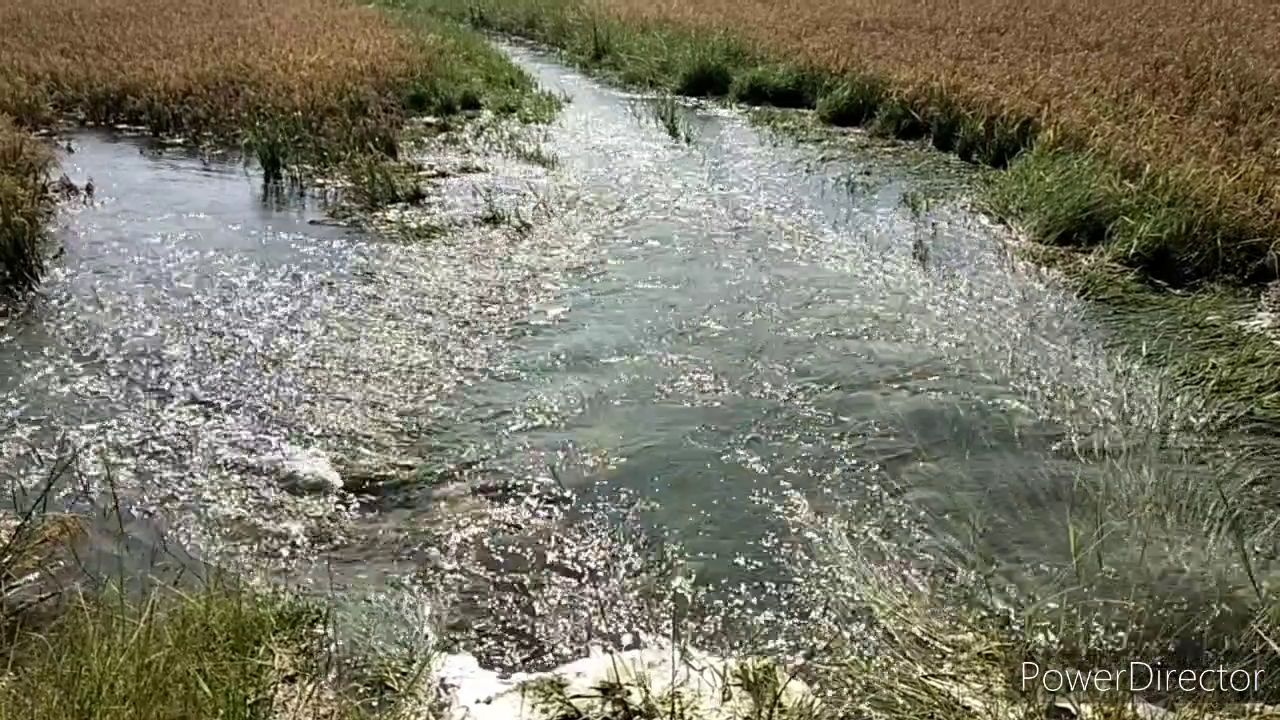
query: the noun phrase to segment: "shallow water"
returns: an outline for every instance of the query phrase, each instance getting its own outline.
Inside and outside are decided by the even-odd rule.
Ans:
[[[1103,471],[1080,462],[1069,446],[1149,399],[1106,351],[1083,306],[1041,274],[1015,265],[1004,250],[1005,236],[952,198],[920,217],[903,206],[905,193],[941,178],[964,180],[969,171],[932,155],[856,144],[844,154],[771,140],[736,112],[686,107],[692,143],[673,141],[643,110],[649,101],[601,87],[526,49],[510,49],[520,64],[572,101],[539,142],[560,161],[553,171],[496,156],[492,147],[433,146],[428,156],[445,166],[478,160],[490,172],[446,177],[426,214],[451,226],[444,238],[409,243],[313,223],[324,215],[312,202],[270,202],[243,170],[109,136],[83,135],[64,165],[75,180],[94,177],[98,203],[66,214],[66,255],[30,317],[10,320],[0,341],[0,400],[12,425],[3,462],[30,484],[39,479],[26,447],[63,434],[87,445],[80,477],[113,485],[132,508],[157,514],[185,544],[303,581],[376,589],[387,577],[414,577],[447,605],[460,641],[482,648],[491,662],[537,664],[577,654],[581,641],[646,625],[639,585],[656,541],[677,541],[727,614],[801,611],[803,544],[782,509],[792,492],[877,534],[902,540],[929,534],[924,507],[982,508],[991,525],[985,539],[1000,562],[1015,565],[1060,562],[1067,551],[1057,506],[1079,474]],[[345,475],[369,479],[356,493],[294,495],[281,489],[260,460],[287,442],[331,451]],[[857,195],[847,189],[850,176],[865,178]]]

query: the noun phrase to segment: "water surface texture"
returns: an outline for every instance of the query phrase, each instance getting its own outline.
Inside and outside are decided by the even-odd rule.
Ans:
[[[316,223],[323,215],[307,203],[264,201],[258,181],[241,170],[107,136],[83,136],[65,165],[76,180],[94,177],[99,203],[67,214],[66,255],[31,316],[9,320],[0,337],[0,401],[8,421],[3,463],[31,484],[40,477],[28,447],[64,434],[87,446],[78,463],[84,479],[111,482],[132,507],[156,514],[185,544],[313,581],[374,588],[387,576],[416,576],[458,609],[460,638],[483,646],[492,662],[544,663],[576,653],[600,615],[612,615],[618,633],[640,622],[637,579],[657,537],[680,542],[701,579],[735,612],[776,612],[797,589],[796,538],[779,509],[790,492],[887,534],[913,533],[930,498],[990,507],[997,557],[1014,565],[1061,559],[1066,538],[1052,504],[1040,515],[1001,513],[1094,471],[1071,448],[1142,393],[1122,382],[1079,304],[1051,281],[1010,261],[1000,232],[952,200],[919,217],[902,200],[926,178],[966,172],[940,159],[867,149],[825,158],[818,148],[773,141],[733,111],[685,109],[693,142],[674,141],[645,113],[646,100],[601,87],[526,49],[511,49],[519,62],[571,103],[538,141],[560,163],[550,171],[482,150],[471,160],[489,170],[443,178],[428,213],[449,225],[442,238],[405,243]],[[289,444],[328,450],[351,484],[331,495],[285,492],[263,461]],[[852,195],[849,177],[873,177]]]

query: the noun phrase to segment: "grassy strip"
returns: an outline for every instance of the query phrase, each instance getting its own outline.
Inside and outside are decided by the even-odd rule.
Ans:
[[[5,659],[0,668],[0,719],[45,720],[80,718],[87,720],[238,719],[316,718],[354,720],[413,716],[422,710],[416,692],[425,666],[394,662],[397,658],[333,652],[338,627],[333,614],[319,601],[283,590],[252,588],[226,574],[169,585],[142,577],[99,578],[75,564],[88,518],[38,512],[17,517],[0,512],[0,651]]]
[[[45,232],[55,207],[55,198],[47,183],[48,175],[56,160],[48,147],[17,128],[8,117],[0,114],[0,291],[26,293],[38,283],[45,271]]]
[[[1196,389],[1229,408],[1231,426],[1257,435],[1260,441],[1280,436],[1280,347],[1269,336],[1240,327],[1253,319],[1257,304],[1256,296],[1231,287],[1211,286],[1187,293],[1160,292],[1147,286],[1131,273],[1112,266],[1077,267],[1071,272],[1074,283],[1083,297],[1092,301],[1101,322],[1112,329],[1117,352],[1144,363],[1182,388]]]
[[[138,126],[157,136],[181,136],[208,145],[239,147],[261,167],[267,181],[304,181],[312,172],[365,168],[357,177],[385,178],[386,172],[367,172],[369,164],[396,161],[406,118],[416,114],[445,116],[479,109],[529,120],[550,117],[557,101],[537,90],[535,82],[470,30],[405,8],[372,9],[337,0],[290,0],[280,3],[101,0],[90,3],[56,0],[52,2],[13,2],[0,7],[0,24],[9,30],[0,39],[0,199],[4,199],[0,228],[0,279],[10,291],[24,292],[35,285],[43,272],[42,236],[49,217],[49,154],[14,129],[54,129],[65,122]]]
[[[191,596],[163,591],[137,602],[109,590],[76,598],[69,609],[49,626],[35,631],[16,630],[8,647],[9,669],[0,686],[0,718],[78,718],[142,720],[152,718],[272,718],[283,695],[281,661],[307,643],[309,632],[320,623],[313,609],[281,599],[218,588]]]
[[[990,195],[989,209],[1000,218],[1015,221],[1041,243],[1097,249],[1107,257],[1169,284],[1185,285],[1208,279],[1257,280],[1276,275],[1268,260],[1275,228],[1232,212],[1223,204],[1207,200],[1187,185],[1151,171],[1130,171],[1054,128],[1049,130],[1039,117],[972,100],[945,88],[900,84],[877,72],[833,71],[817,64],[778,61],[778,55],[742,38],[744,34],[706,29],[690,30],[674,22],[614,15],[608,8],[571,0],[422,0],[423,7],[480,28],[522,36],[562,50],[568,61],[627,85],[697,97],[725,98],[751,105],[815,109],[822,120],[836,126],[866,126],[879,135],[906,140],[926,140],[936,148],[988,166],[1010,169]]]

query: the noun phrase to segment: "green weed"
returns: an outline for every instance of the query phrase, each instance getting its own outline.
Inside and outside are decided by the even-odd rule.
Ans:
[[[820,119],[832,125],[846,127],[861,126],[873,119],[888,93],[885,83],[873,77],[861,76],[851,76],[831,85],[818,99],[816,110]]]
[[[689,143],[693,141],[693,135],[680,103],[673,96],[665,95],[652,101],[648,104],[649,110],[657,123],[669,137],[678,142]]]
[[[50,173],[55,161],[53,154],[45,144],[14,127],[7,117],[0,115],[0,292],[20,296],[36,287],[45,273],[47,265],[48,227],[54,215],[56,198],[50,186]]]
[[[790,65],[776,66],[765,65],[754,68],[735,77],[731,85],[729,95],[732,100],[749,105],[767,105],[784,108],[814,108],[823,81],[810,71]]]

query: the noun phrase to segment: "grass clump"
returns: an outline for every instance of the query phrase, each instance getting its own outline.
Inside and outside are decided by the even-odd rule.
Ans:
[[[16,127],[10,118],[0,114],[0,292],[11,294],[25,293],[37,285],[45,271],[46,255],[46,231],[55,209],[55,197],[48,183],[50,171],[56,160],[47,146]]]
[[[163,570],[164,578],[146,571],[105,578],[79,563],[83,552],[96,553],[89,528],[94,518],[35,510],[19,515],[0,513],[0,644],[6,662],[0,666],[0,719],[29,720],[80,718],[87,720],[272,720],[295,717],[353,720],[406,717],[422,710],[418,684],[429,657],[414,660],[360,649],[344,652],[335,615],[327,601],[281,589],[259,588],[219,571],[184,567],[195,574]]]
[[[851,127],[864,125],[873,118],[883,102],[887,92],[886,83],[876,78],[868,76],[853,75],[831,85],[819,98],[816,105],[817,114],[822,121],[840,127]]]
[[[8,650],[10,666],[0,690],[0,717],[37,719],[66,717],[142,720],[148,718],[267,718],[275,716],[287,653],[301,649],[320,619],[312,609],[277,598],[217,589],[193,595],[155,594],[139,603],[108,589],[98,594],[78,597],[51,625],[36,632],[17,630]]]
[[[1014,162],[1005,174],[994,176],[986,196],[986,207],[994,216],[1020,227],[1042,243],[1094,249],[1106,259],[1141,271],[1143,275],[1177,287],[1209,278],[1260,279],[1266,271],[1262,264],[1271,247],[1265,239],[1239,240],[1220,214],[1198,211],[1179,186],[1158,175],[1146,173],[1135,180],[1101,155],[1039,146]]]
[[[996,179],[987,195],[989,211],[1003,221],[1017,224],[1031,236],[1051,245],[1090,247],[1104,244],[1124,212],[1123,199],[1113,183],[1114,179],[1095,158],[1061,152],[1042,151],[1033,153],[1012,168],[1007,176]]]
[[[812,108],[815,103],[822,81],[804,70],[791,66],[762,66],[750,70],[735,77],[730,88],[730,97],[735,101],[754,106],[766,105],[783,108]]]
[[[728,96],[734,81],[732,68],[725,62],[725,58],[711,53],[695,53],[685,59],[678,71],[672,90],[682,96],[714,98]]]

